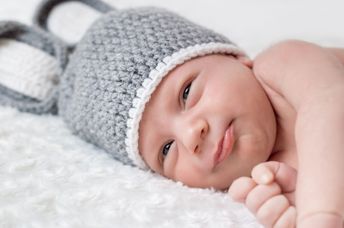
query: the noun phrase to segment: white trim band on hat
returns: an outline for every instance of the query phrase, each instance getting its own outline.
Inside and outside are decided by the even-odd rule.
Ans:
[[[163,59],[163,61],[158,64],[157,67],[150,72],[149,77],[144,80],[142,87],[137,90],[136,97],[133,101],[132,107],[129,111],[129,118],[127,122],[127,130],[125,142],[126,144],[126,149],[129,157],[138,168],[146,169],[148,168],[146,164],[139,153],[138,147],[139,129],[139,124],[146,104],[149,100],[151,95],[154,91],[162,79],[172,70],[177,66],[193,58],[210,54],[219,53],[224,53],[239,56],[247,56],[244,52],[236,46],[232,44],[220,43],[212,43],[199,44],[185,48]]]

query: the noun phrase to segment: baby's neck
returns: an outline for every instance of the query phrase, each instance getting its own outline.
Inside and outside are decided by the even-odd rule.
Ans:
[[[297,169],[297,154],[294,133],[294,129],[295,123],[291,123],[290,118],[285,119],[279,118],[281,117],[276,117],[277,123],[277,129],[275,145],[274,144],[273,150],[268,160],[283,162],[291,166],[296,169]]]

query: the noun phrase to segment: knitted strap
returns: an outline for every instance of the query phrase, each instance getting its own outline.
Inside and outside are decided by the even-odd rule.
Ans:
[[[2,80],[0,84],[0,105],[15,107],[22,111],[30,112],[38,114],[49,113],[57,113],[57,109],[56,105],[57,101],[58,91],[57,85],[59,81],[59,75],[61,75],[67,63],[67,47],[54,37],[38,28],[25,25],[17,22],[9,21],[0,21],[0,37],[3,46],[0,46],[1,51],[5,52],[1,57],[1,74]],[[41,61],[33,61],[28,58],[27,63],[23,64],[24,59],[22,55],[25,50],[31,50],[34,48],[39,49],[34,52],[35,57],[39,57]],[[30,62],[39,65],[31,69],[37,70],[36,74],[48,73],[41,78],[33,72],[25,72],[24,68],[28,66]],[[14,48],[21,42],[22,51],[14,52]],[[29,86],[39,86],[40,92]],[[17,44],[9,48],[9,40],[11,40],[10,44]],[[35,58],[28,53],[25,54],[30,58]],[[42,57],[48,55],[48,59]],[[44,69],[46,63],[48,69]],[[43,85],[38,85],[41,83],[48,83]]]
[[[93,8],[101,13],[105,13],[115,9],[111,6],[102,1],[98,0],[45,0],[41,2],[41,3],[38,7],[35,13],[33,21],[35,25],[39,26],[45,30],[47,30],[47,21],[50,14],[53,9],[54,8],[60,4],[65,2],[69,2],[74,1],[83,3]]]
[[[15,91],[34,98],[38,100],[44,100],[53,89],[56,83],[58,68],[56,59],[44,52],[27,44],[10,39],[4,38],[0,38],[0,84],[1,84]]]
[[[73,2],[71,1],[79,2],[83,3],[100,12],[101,13],[105,13],[110,11],[115,10],[113,7],[100,0],[44,0],[38,5],[37,9],[33,18],[33,24],[43,29],[44,30],[49,31],[47,23],[49,16],[53,9],[62,3],[67,2]],[[67,44],[68,46],[68,51],[69,53],[73,52],[74,48],[75,48],[75,44]]]

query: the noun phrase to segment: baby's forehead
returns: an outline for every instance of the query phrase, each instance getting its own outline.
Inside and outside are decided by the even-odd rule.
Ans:
[[[176,81],[181,78],[187,76],[191,74],[196,74],[200,72],[201,70],[215,66],[219,67],[222,63],[226,63],[223,61],[221,61],[225,58],[236,59],[236,56],[225,54],[207,54],[209,55],[199,56],[195,57],[177,66],[172,70],[168,73],[166,75],[162,80],[162,82],[157,86],[159,86],[167,81],[171,82]]]
[[[198,71],[196,70],[201,70],[202,68],[209,67],[213,64],[219,64],[219,59],[222,57],[235,58],[235,57],[231,55],[219,54],[207,54],[209,55],[199,56],[195,57],[185,62],[178,65],[168,73],[166,75],[163,79],[163,81],[165,81],[169,78],[173,77],[174,76],[178,76],[180,77],[184,75],[183,73],[190,73]]]
[[[235,59],[235,56],[231,55],[219,54],[211,54],[207,55],[195,57],[183,63],[178,65],[164,76],[161,81],[157,86],[155,90],[152,94],[148,103],[152,103],[155,97],[165,95],[169,96],[173,94],[177,94],[179,92],[181,84],[185,78],[192,78],[197,76],[202,70],[211,68],[212,66],[221,67],[221,64],[227,64],[223,61],[224,57],[227,58]],[[158,102],[165,102],[165,100],[163,99]],[[144,111],[146,110],[147,104],[146,105]]]

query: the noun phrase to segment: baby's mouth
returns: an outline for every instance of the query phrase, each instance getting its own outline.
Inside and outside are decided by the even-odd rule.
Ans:
[[[214,159],[213,157],[214,163],[214,167],[216,166],[228,157],[231,153],[233,148],[234,142],[234,131],[232,121],[224,133],[224,137],[219,141],[217,150],[214,154]]]

